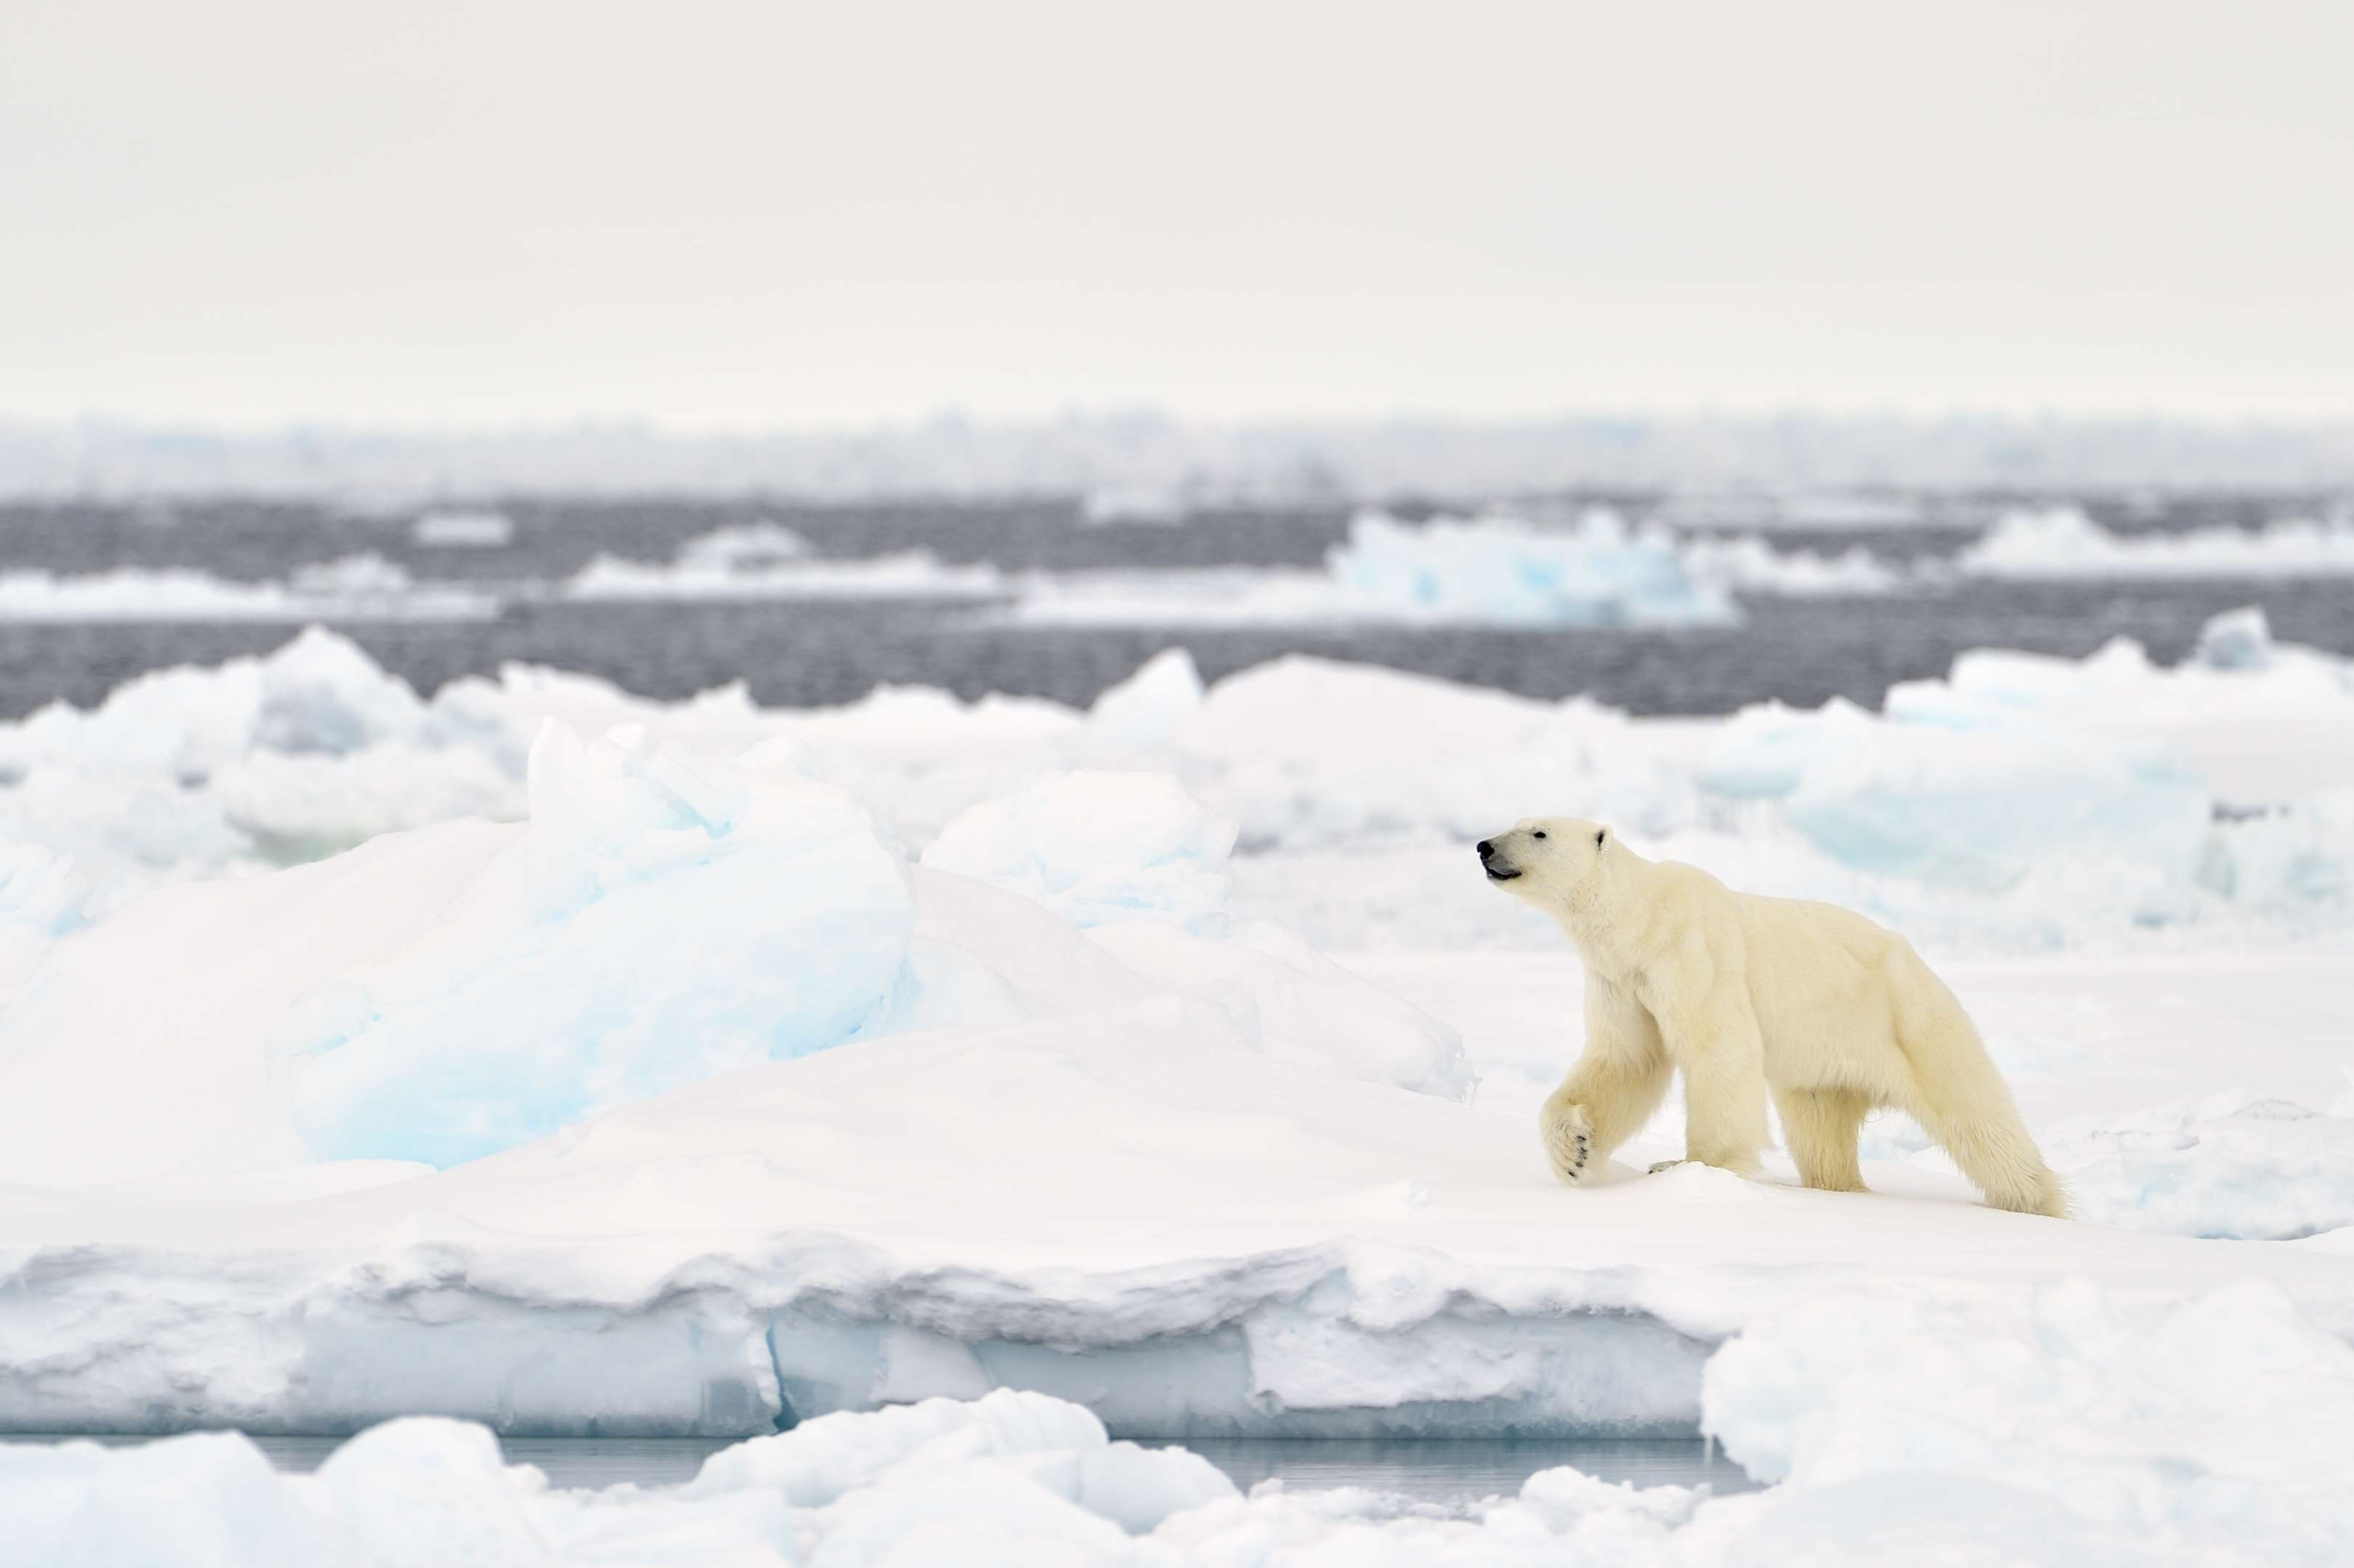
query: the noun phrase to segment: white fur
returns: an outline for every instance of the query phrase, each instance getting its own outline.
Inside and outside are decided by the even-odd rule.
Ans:
[[[1603,825],[1575,818],[1529,819],[1481,846],[1483,864],[1496,885],[1554,916],[1586,968],[1585,1052],[1541,1112],[1541,1139],[1557,1174],[1573,1184],[1606,1166],[1610,1152],[1645,1124],[1679,1069],[1686,1081],[1687,1158],[1755,1177],[1767,1137],[1767,1094],[1779,1110],[1789,1153],[1808,1187],[1859,1192],[1858,1131],[1868,1111],[1892,1106],[1915,1118],[1998,1208],[2064,1217],[2065,1195],[2026,1131],[2012,1099],[1959,1002],[1903,939],[1859,915],[1829,905],[1736,893],[1696,867],[1638,856]]]

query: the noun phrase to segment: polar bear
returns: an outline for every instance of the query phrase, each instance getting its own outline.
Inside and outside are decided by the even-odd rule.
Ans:
[[[1577,950],[1586,971],[1585,1053],[1541,1111],[1541,1139],[1557,1175],[1574,1185],[1605,1168],[1611,1151],[1645,1124],[1680,1068],[1687,1089],[1687,1159],[1755,1177],[1767,1137],[1768,1092],[1780,1112],[1788,1150],[1807,1187],[1860,1192],[1858,1132],[1868,1111],[1892,1106],[1914,1117],[1998,1208],[2064,1218],[2065,1194],[2026,1131],[2011,1097],[1961,1005],[1903,939],[1859,915],[1827,904],[1736,893],[1696,867],[1637,855],[1603,824],[1573,818],[1530,819],[1476,847],[1489,880],[1555,918]]]

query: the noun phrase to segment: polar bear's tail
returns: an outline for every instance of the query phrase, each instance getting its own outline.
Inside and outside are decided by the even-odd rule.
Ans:
[[[2064,1186],[2043,1160],[1974,1025],[1949,990],[1915,958],[1921,988],[1903,987],[1898,1012],[1899,1044],[1913,1075],[1911,1103],[1903,1107],[1981,1190],[1991,1207],[2058,1218],[2068,1217]]]

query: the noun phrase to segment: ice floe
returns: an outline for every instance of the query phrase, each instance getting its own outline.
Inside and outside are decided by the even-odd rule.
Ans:
[[[415,519],[409,533],[414,544],[431,548],[472,549],[502,549],[513,542],[516,532],[513,520],[496,511],[451,509],[424,512]]]
[[[1983,537],[1962,550],[1955,564],[1963,573],[1983,577],[2025,578],[2221,578],[2354,575],[2354,516],[2279,520],[2252,530],[2221,525],[2174,533],[2119,533],[2105,527],[2077,507],[2065,505],[2005,514]]]
[[[1413,524],[1379,513],[1360,514],[1318,569],[1233,568],[1039,575],[1022,579],[1010,615],[1021,623],[1204,626],[1365,622],[1524,626],[1722,625],[1741,618],[1735,596],[1887,593],[1902,580],[1860,548],[1833,556],[1780,549],[1757,537],[1684,537],[1659,524],[1631,524],[1615,512],[1595,508],[1567,526],[1543,526],[1510,515],[1436,518]]]
[[[600,554],[557,587],[558,597],[585,600],[730,600],[987,597],[1004,591],[1003,575],[987,564],[950,565],[922,549],[864,558],[822,559],[805,537],[777,523],[754,523],[719,528],[688,541],[670,563],[648,563]]]
[[[241,582],[187,568],[121,567],[86,575],[59,574],[37,568],[0,572],[0,620],[43,622],[184,621],[267,622],[480,620],[496,616],[502,605],[497,594],[464,585],[419,583],[403,567],[375,555],[366,554],[296,567],[283,581]]]
[[[2354,1354],[2262,1287],[2232,1287],[2176,1303],[2129,1303],[2080,1283],[2015,1296],[1958,1290],[1820,1298],[1758,1323],[1721,1349],[1705,1369],[1705,1428],[1770,1489],[1717,1499],[1705,1488],[1610,1486],[1567,1466],[1536,1472],[1517,1491],[1442,1510],[1360,1489],[1297,1491],[1268,1483],[1246,1495],[1194,1453],[1114,1440],[1087,1408],[1049,1395],[1005,1391],[824,1417],[719,1451],[683,1486],[558,1489],[530,1466],[505,1466],[488,1429],[459,1421],[415,1417],[377,1425],[344,1445],[311,1477],[277,1473],[249,1438],[208,1433],[128,1447],[0,1446],[0,1501],[12,1523],[0,1560],[61,1568],[152,1561],[235,1568],[340,1563],[427,1568],[451,1563],[994,1563],[1225,1568],[1341,1563],[1599,1564],[1691,1568],[1766,1562],[1874,1565],[1933,1542],[1942,1561],[2022,1564],[2134,1563],[2329,1564],[2354,1548],[2354,1503],[2344,1486],[2342,1429],[2354,1410]]]

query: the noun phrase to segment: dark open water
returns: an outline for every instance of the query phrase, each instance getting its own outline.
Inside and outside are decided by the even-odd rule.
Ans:
[[[969,606],[934,603],[514,604],[492,620],[340,627],[420,691],[517,660],[597,674],[647,695],[674,699],[740,677],[764,705],[850,702],[881,683],[931,683],[970,698],[996,690],[1084,704],[1162,647],[1183,645],[1210,679],[1292,651],[1372,662],[1548,698],[1583,692],[1638,713],[1712,714],[1768,697],[1810,705],[1835,694],[1876,705],[1891,682],[1944,674],[1957,652],[1990,645],[2081,657],[2115,635],[2136,638],[2161,661],[2179,659],[2209,616],[2257,602],[2280,638],[2354,653],[2354,580],[2023,584],[1979,581],[1897,597],[1750,600],[1743,627],[1664,630],[1451,628],[1022,628],[988,624]],[[419,546],[408,536],[414,512],[363,516],[316,505],[227,501],[171,505],[0,503],[0,568],[84,573],[127,566],[193,567],[241,582],[281,579],[294,567],[372,550],[429,581],[545,582],[570,574],[599,552],[665,562],[689,539],[722,525],[765,520],[785,524],[836,558],[923,547],[948,563],[990,562],[1008,570],[1313,565],[1347,530],[1345,510],[1208,513],[1176,527],[1083,527],[1070,501],[835,505],[689,499],[611,502],[509,499],[496,505],[518,528],[514,544],[494,550]],[[268,651],[293,633],[275,624],[0,624],[0,717],[16,716],[55,697],[87,705],[142,670]],[[1945,496],[1926,504],[1927,522],[1892,527],[1776,529],[1778,546],[1835,551],[1858,544],[1892,561],[1953,554],[2011,499]],[[2073,497],[2105,526],[2164,532],[2318,514],[2331,497],[2215,495],[2161,500]],[[1714,508],[1711,532],[1749,532],[1766,517]],[[1566,516],[1578,501],[1554,497],[1538,509]],[[1613,499],[1640,516],[1644,498]]]

